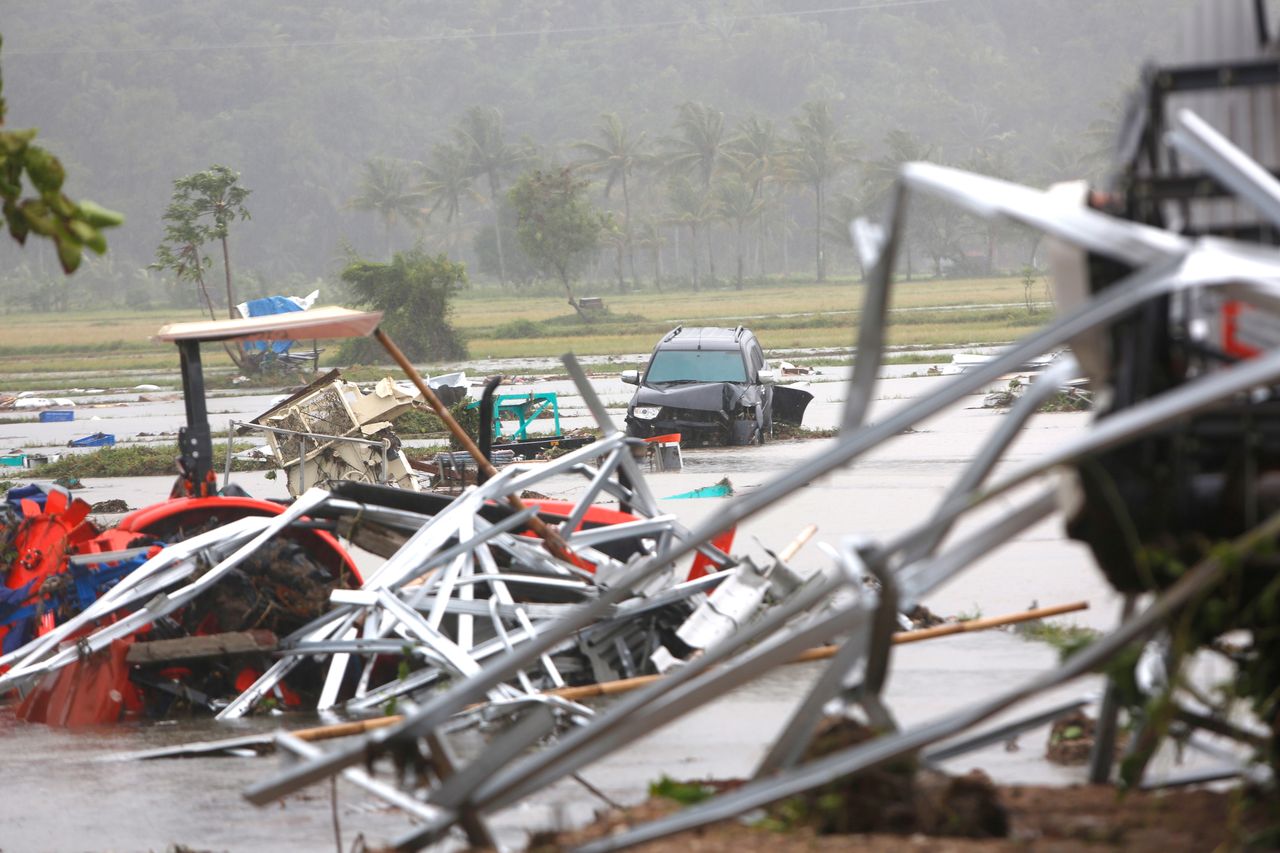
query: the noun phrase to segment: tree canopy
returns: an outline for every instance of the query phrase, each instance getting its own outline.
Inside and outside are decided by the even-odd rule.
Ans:
[[[225,309],[229,317],[235,317],[234,308],[239,303],[233,282],[229,244],[230,227],[233,222],[252,218],[244,203],[251,191],[239,184],[240,174],[223,165],[214,165],[209,168],[174,180],[171,200],[164,213],[165,235],[156,252],[156,267],[171,269],[179,279],[195,281],[211,314],[212,303],[204,283],[203,272],[209,261],[207,255],[202,258],[200,252],[205,243],[217,241],[222,249],[226,300]]]
[[[465,268],[442,255],[430,256],[415,250],[394,255],[390,262],[372,262],[357,258],[350,261],[342,273],[342,280],[349,286],[354,302],[363,307],[384,312],[381,326],[412,361],[461,359],[467,354],[464,340],[450,322],[451,298],[468,283]],[[342,355],[349,360],[377,359],[384,356],[372,339],[360,338],[348,342]]]
[[[522,250],[544,273],[556,276],[565,288],[569,303],[585,320],[590,318],[582,309],[572,290],[572,281],[581,266],[599,245],[603,226],[600,215],[585,197],[586,182],[574,177],[569,168],[550,172],[535,171],[522,177],[510,191],[510,199],[518,217],[517,234]]]
[[[822,194],[872,200],[859,190],[865,165],[885,155],[886,133],[898,129],[930,147],[937,158],[1032,183],[1101,172],[1119,103],[1144,59],[1176,35],[1170,21],[1187,0],[968,0],[964,2],[847,4],[800,9],[782,0],[732,0],[711,5],[661,0],[639,5],[574,0],[412,4],[397,0],[276,0],[270,4],[233,0],[213,5],[178,0],[161,4],[82,4],[72,16],[55,3],[16,4],[4,20],[11,112],[28,118],[72,168],[86,195],[111,199],[134,223],[112,236],[112,258],[85,264],[97,301],[160,286],[140,272],[159,242],[172,179],[218,161],[234,165],[253,188],[254,240],[237,240],[237,269],[256,272],[271,290],[331,273],[344,244],[371,256],[386,251],[388,220],[353,209],[371,160],[397,164],[407,173],[406,193],[421,192],[431,220],[409,223],[399,212],[389,230],[476,267],[479,233],[490,227],[500,280],[518,248],[499,218],[506,189],[531,164],[598,159],[573,143],[613,144],[611,114],[629,142],[662,156],[635,160],[624,191],[603,199],[624,233],[628,277],[704,282],[738,253],[738,225],[711,212],[690,244],[690,209],[667,194],[669,173],[684,170],[705,203],[721,175],[742,171],[765,208],[742,232],[745,274],[817,274],[814,247],[828,211],[819,211],[814,189],[781,180],[779,153],[793,146],[805,103],[823,103],[862,159],[828,179]],[[0,245],[0,301],[8,280],[40,278],[43,254]],[[848,246],[830,243],[822,256],[843,275],[855,267]],[[621,177],[613,167],[585,175],[616,190]],[[647,221],[661,232],[638,252],[638,228]],[[592,263],[613,267],[612,249]]]

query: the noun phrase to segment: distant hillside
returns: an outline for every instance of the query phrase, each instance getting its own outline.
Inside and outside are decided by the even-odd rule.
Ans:
[[[885,0],[843,3],[760,0],[615,2],[592,0],[359,0],[301,2],[141,0],[91,4],[2,0],[3,72],[11,127],[39,126],[42,139],[67,162],[73,194],[122,210],[129,223],[111,235],[111,259],[84,272],[82,288],[97,280],[118,299],[151,286],[134,271],[152,260],[173,178],[221,162],[242,173],[253,221],[235,227],[238,267],[262,275],[261,290],[334,272],[344,245],[376,257],[388,239],[406,249],[418,239],[467,261],[474,276],[482,263],[484,229],[492,220],[489,185],[479,179],[462,196],[451,221],[440,208],[424,226],[393,225],[351,207],[369,159],[428,163],[434,145],[455,141],[457,120],[474,105],[498,108],[507,139],[547,163],[574,160],[573,142],[592,138],[601,113],[611,113],[650,142],[672,134],[679,104],[694,101],[723,114],[727,135],[749,116],[771,121],[785,134],[805,101],[826,100],[860,150],[863,167],[842,171],[828,195],[851,206],[866,201],[867,163],[884,156],[886,133],[900,129],[935,158],[992,167],[1011,177],[1038,183],[1096,168],[1124,93],[1142,59],[1171,34],[1170,14],[1184,3],[1141,0]],[[629,246],[652,271],[698,275],[679,253],[663,175],[639,169],[634,179],[633,222],[653,227],[654,261],[632,233]],[[800,186],[778,191],[781,255],[771,268],[812,272],[812,209]],[[42,249],[22,249],[0,240],[0,271],[40,280]],[[732,259],[728,228],[719,228],[706,251],[722,279]],[[595,201],[623,213],[618,191]],[[612,261],[602,256],[600,275],[608,276]]]

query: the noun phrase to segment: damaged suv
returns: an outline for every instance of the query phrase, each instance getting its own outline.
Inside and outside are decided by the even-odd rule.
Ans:
[[[622,372],[622,382],[639,386],[628,407],[626,419],[628,435],[644,438],[678,432],[687,444],[741,444],[762,443],[772,433],[775,416],[780,422],[799,425],[812,394],[801,390],[775,386],[776,374],[767,367],[761,347],[754,333],[740,326],[735,329],[707,327],[685,328],[679,326],[663,337],[656,347],[644,372],[630,370]]]

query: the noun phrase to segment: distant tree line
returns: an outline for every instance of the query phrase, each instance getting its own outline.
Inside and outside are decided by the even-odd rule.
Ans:
[[[508,141],[501,112],[493,107],[472,107],[454,129],[452,141],[435,145],[423,163],[377,158],[365,162],[351,207],[376,214],[383,226],[388,257],[399,247],[417,244],[457,257],[469,250],[480,272],[520,288],[545,273],[568,288],[566,268],[552,269],[512,238],[520,224],[517,200],[503,190],[522,180],[564,170],[590,182],[602,205],[589,276],[598,281],[614,279],[619,292],[638,287],[733,285],[741,290],[747,280],[779,275],[810,275],[823,282],[833,268],[845,275],[862,273],[850,246],[849,225],[856,216],[879,216],[902,163],[916,160],[949,163],[1000,177],[1012,177],[1007,166],[1009,137],[989,130],[964,142],[953,157],[904,130],[893,129],[879,142],[880,156],[865,155],[874,146],[856,137],[828,100],[808,101],[782,126],[755,114],[730,124],[722,111],[694,101],[678,106],[670,132],[653,138],[613,113],[602,114],[590,139],[566,140],[550,148]],[[904,270],[912,273],[977,275],[1019,270],[1026,265],[1027,236],[997,231],[945,205],[922,201],[915,204],[903,251]],[[1106,151],[1099,147],[1064,165],[1063,175],[1087,174],[1104,160]],[[803,242],[809,247],[804,261],[790,248]],[[1002,244],[1009,256],[1000,263],[995,249]],[[550,152],[568,152],[558,163]]]
[[[36,127],[76,176],[76,190],[122,211],[129,224],[112,232],[112,253],[87,259],[68,288],[51,247],[25,252],[0,244],[0,310],[150,304],[209,309],[197,284],[172,287],[171,273],[148,268],[171,222],[165,218],[175,179],[223,163],[252,188],[253,221],[239,227],[232,259],[240,296],[307,292],[324,276],[326,301],[347,295],[338,274],[352,251],[379,262],[412,247],[465,264],[474,283],[561,289],[561,283],[523,251],[510,192],[522,176],[569,169],[601,216],[596,248],[577,265],[594,288],[745,286],[761,276],[824,277],[860,273],[846,238],[851,215],[876,212],[894,164],[915,154],[1033,184],[1102,173],[1122,98],[1143,58],[1174,37],[1181,0],[967,0],[963,3],[792,4],[777,0],[659,0],[637,5],[578,0],[408,3],[403,0],[226,0],[215,5],[178,0],[162,4],[84,4],[71,16],[57,4],[21,4],[3,21],[11,113]],[[921,218],[908,259],[913,274],[1022,267],[1031,256],[1027,239],[951,218],[941,208]],[[215,240],[202,257],[212,304],[222,311],[223,253]]]

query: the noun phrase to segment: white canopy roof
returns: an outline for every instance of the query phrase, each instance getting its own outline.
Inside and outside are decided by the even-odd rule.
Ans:
[[[334,306],[327,306],[309,310],[238,319],[173,323],[164,326],[154,335],[155,340],[170,342],[187,341],[220,341],[236,339],[275,340],[287,340],[303,338],[346,338],[367,336],[376,329],[382,318],[382,312],[362,312]]]

